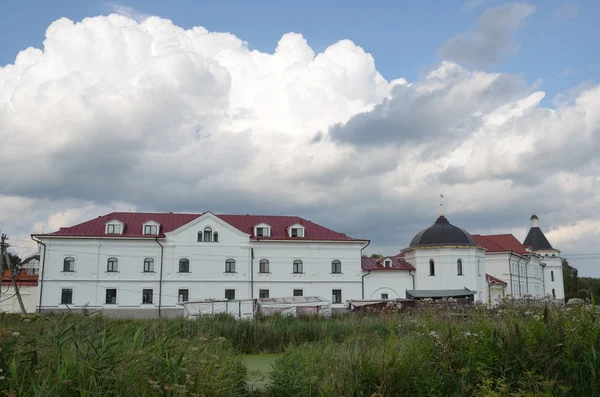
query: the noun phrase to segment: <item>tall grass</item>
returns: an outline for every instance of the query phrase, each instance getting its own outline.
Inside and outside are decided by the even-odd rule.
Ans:
[[[105,317],[66,314],[54,315],[0,315],[0,395],[15,396],[242,396],[253,395],[286,396],[468,396],[591,396],[600,395],[600,332],[595,308],[588,306],[569,308],[512,303],[506,307],[492,311],[481,308],[455,308],[448,310],[433,306],[405,312],[373,315],[346,315],[329,319],[273,317],[251,321],[238,321],[226,316],[199,319],[139,320],[110,319]],[[263,391],[250,391],[246,384],[248,375],[240,355],[246,353],[280,353],[284,353],[274,366],[270,382]]]

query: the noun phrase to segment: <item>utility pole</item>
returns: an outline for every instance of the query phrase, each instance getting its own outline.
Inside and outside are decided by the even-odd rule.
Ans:
[[[6,262],[7,266],[11,273],[11,277],[14,290],[18,300],[22,313],[26,315],[26,310],[24,306],[16,280],[16,276],[15,269],[10,260],[7,249],[10,245],[6,242],[8,239],[5,233],[0,236],[0,257]]]

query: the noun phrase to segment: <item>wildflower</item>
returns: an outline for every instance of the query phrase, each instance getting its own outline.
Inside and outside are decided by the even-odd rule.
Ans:
[[[439,338],[439,334],[435,331],[431,331],[429,334],[429,336],[433,337],[433,338],[437,339]]]
[[[534,315],[533,318],[534,320],[539,321],[540,320],[540,316],[538,315]]]
[[[27,323],[31,322],[31,319],[27,318],[26,317],[23,321]]]
[[[217,338],[217,340],[222,342],[227,340],[226,339],[226,338],[221,336]]]
[[[525,311],[524,314],[527,315],[532,315],[533,313],[534,312],[527,310],[529,311]]]
[[[3,373],[3,369],[0,368],[0,373]]]
[[[20,335],[20,333],[15,331],[15,332],[12,333],[12,336],[15,337],[19,337]]]
[[[195,352],[199,350],[199,348],[195,346],[190,349]]]
[[[473,335],[470,331],[466,331],[465,333],[464,331],[464,336],[467,337],[469,337]]]
[[[5,378],[5,376],[0,376],[0,380],[4,380]]]

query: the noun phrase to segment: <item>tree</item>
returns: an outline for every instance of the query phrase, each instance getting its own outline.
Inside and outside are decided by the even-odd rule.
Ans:
[[[566,300],[567,300],[573,297],[580,297],[579,290],[579,284],[578,271],[575,267],[570,266],[568,260],[564,259],[562,261],[562,267],[564,288],[565,296]]]
[[[370,257],[374,259],[378,259],[383,257],[383,255],[374,253],[374,255],[373,253]]]
[[[21,258],[17,255],[10,252],[8,252],[8,256],[11,264],[12,266],[16,267],[22,262]],[[4,260],[2,260],[3,265],[3,269],[1,270],[8,270],[8,267]]]

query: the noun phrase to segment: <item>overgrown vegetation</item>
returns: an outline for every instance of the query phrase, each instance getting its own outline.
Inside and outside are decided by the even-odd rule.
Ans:
[[[195,320],[123,320],[81,315],[3,315],[0,319],[0,388],[7,396],[233,396],[256,395],[279,396],[463,396],[591,396],[600,395],[600,335],[596,309],[593,305],[560,307],[512,301],[495,310],[427,305],[411,311],[341,316],[328,319],[279,317],[245,321],[220,316]],[[285,352],[275,363],[270,381],[262,391],[248,390],[248,374],[240,354]]]

